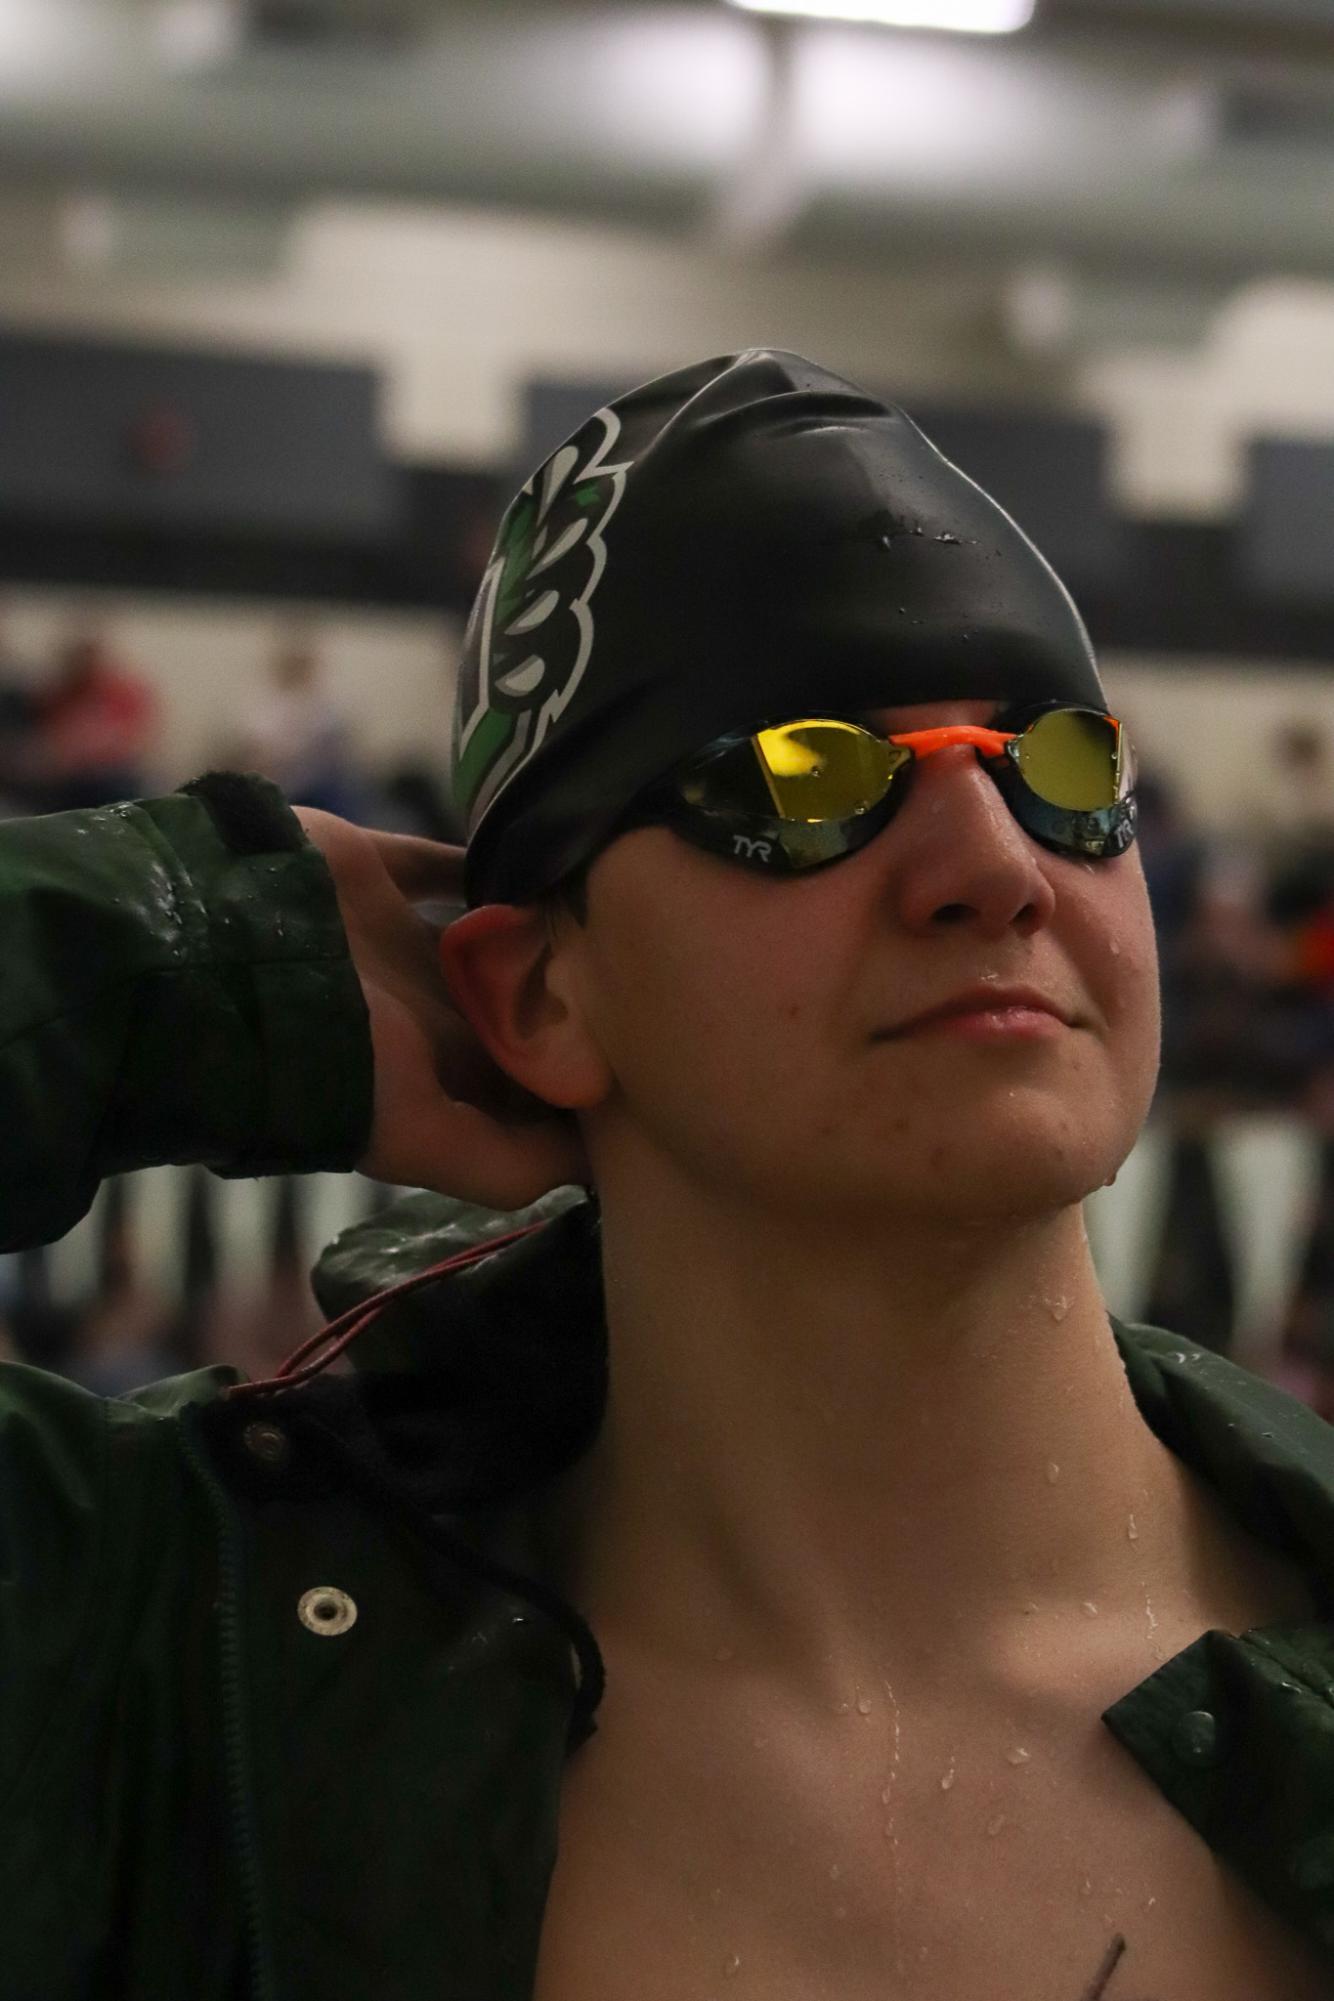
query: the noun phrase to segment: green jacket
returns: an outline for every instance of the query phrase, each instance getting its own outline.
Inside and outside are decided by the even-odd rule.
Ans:
[[[541,1580],[533,1527],[544,1486],[589,1446],[602,1417],[606,1368],[595,1206],[569,1189],[513,1219],[418,1195],[337,1240],[315,1274],[320,1301],[331,1314],[529,1220],[533,1233],[393,1301],[356,1340],[354,1371],[275,1391],[209,1368],[110,1402],[23,1365],[0,1369],[0,1993],[20,2001],[529,2001],[566,1760],[594,1727],[602,1664],[585,1622]],[[0,1245],[41,1241],[76,1221],[106,1172],[153,1161],[204,1159],[224,1173],[349,1167],[364,1147],[371,1093],[366,1016],[323,863],[272,796],[255,786],[249,814],[187,796],[0,827]],[[1334,1962],[1334,1627],[1320,1623],[1201,1638],[1106,1710],[1102,1720],[1205,1842]],[[1334,1606],[1334,1430],[1296,1401],[1177,1336],[1113,1323],[1133,1392],[1147,1422],[1253,1532],[1301,1562],[1323,1616]]]

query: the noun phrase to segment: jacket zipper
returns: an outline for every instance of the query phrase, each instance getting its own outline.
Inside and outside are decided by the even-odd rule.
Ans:
[[[181,1433],[185,1455],[208,1496],[218,1533],[220,1576],[218,1612],[225,1768],[249,1964],[251,2001],[279,2001],[264,1903],[259,1844],[249,1780],[251,1768],[251,1738],[243,1663],[240,1599],[242,1564],[239,1529],[226,1496],[194,1432],[192,1410],[182,1416]]]

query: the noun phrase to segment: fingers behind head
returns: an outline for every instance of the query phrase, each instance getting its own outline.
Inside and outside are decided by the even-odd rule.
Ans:
[[[437,1129],[425,1118],[414,1133],[416,1160],[399,1162],[396,1179],[425,1188],[436,1188],[459,1199],[502,1210],[521,1209],[556,1187],[587,1182],[591,1174],[575,1122],[553,1116],[548,1123],[506,1126],[479,1109],[456,1103],[441,1113]]]
[[[409,901],[444,900],[463,901],[465,849],[414,835],[373,831],[372,837],[383,865],[398,889]]]

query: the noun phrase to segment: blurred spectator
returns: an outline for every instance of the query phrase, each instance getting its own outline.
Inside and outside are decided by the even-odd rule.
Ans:
[[[108,1226],[103,1246],[99,1293],[78,1324],[72,1350],[64,1369],[72,1379],[101,1396],[118,1396],[175,1373],[182,1365],[173,1337],[173,1316],[167,1303],[139,1278],[123,1208],[117,1206]]]
[[[1298,927],[1294,939],[1294,976],[1301,987],[1334,1004],[1334,885],[1326,883],[1320,900]]]
[[[1316,1124],[1324,1135],[1321,1182],[1300,1272],[1281,1332],[1287,1373],[1282,1379],[1285,1387],[1297,1377],[1296,1392],[1329,1421],[1334,1421],[1334,1069],[1325,1079],[1329,1097]]]
[[[1330,1079],[1334,1071],[1334,776],[1326,735],[1312,724],[1290,725],[1278,734],[1275,747],[1282,780],[1265,834],[1268,864],[1267,915],[1279,945],[1274,1010],[1298,1062],[1292,1100],[1328,1132]]]
[[[1169,955],[1175,950],[1195,912],[1205,857],[1205,846],[1198,832],[1188,825],[1176,795],[1164,778],[1141,767],[1137,784],[1139,849],[1153,912],[1160,950]]]
[[[381,781],[376,823],[391,831],[401,831],[456,845],[465,845],[466,831],[463,822],[449,801],[447,791],[437,774],[423,764],[405,763],[390,770]]]
[[[315,647],[303,638],[281,645],[272,664],[269,684],[243,720],[240,741],[229,761],[267,776],[280,786],[290,803],[319,808],[353,820],[366,819],[366,789],[348,722],[322,686],[322,665]]]
[[[1197,914],[1206,858],[1205,842],[1186,821],[1177,798],[1166,780],[1140,767],[1138,782],[1139,815],[1138,822],[1139,849],[1157,935],[1164,1014],[1169,1024],[1174,1023],[1182,1007],[1183,955],[1188,934]]]
[[[1266,816],[1268,837],[1278,863],[1287,857],[1318,852],[1334,860],[1334,778],[1328,741],[1323,731],[1313,723],[1286,724],[1272,740],[1278,779]]]
[[[1334,1135],[1334,859],[1313,851],[1282,869],[1269,888],[1269,912],[1281,949],[1281,971],[1274,998],[1275,1013],[1299,1061],[1291,1102],[1327,1135]]]
[[[37,703],[38,739],[31,762],[33,801],[46,811],[96,806],[142,795],[150,788],[149,763],[157,735],[158,705],[154,689],[117,658],[101,636],[86,632],[66,642],[59,655],[53,680],[38,692]]]
[[[1194,1126],[1237,1109],[1254,1109],[1282,1098],[1294,1085],[1282,1038],[1272,1036],[1272,1010],[1282,968],[1282,944],[1265,915],[1265,872],[1256,854],[1220,844],[1202,854],[1189,914],[1172,946],[1170,981],[1165,978],[1162,1087],[1174,1114]]]
[[[0,819],[31,811],[34,803],[32,789],[38,716],[32,669],[14,652],[5,633],[0,610]]]

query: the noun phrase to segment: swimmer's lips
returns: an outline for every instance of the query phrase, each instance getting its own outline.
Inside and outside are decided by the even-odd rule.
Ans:
[[[873,1036],[874,1041],[897,1040],[922,1030],[958,1022],[961,1028],[974,1028],[978,1033],[1051,1034],[1056,1026],[1074,1026],[1074,1014],[1034,988],[980,983]]]

